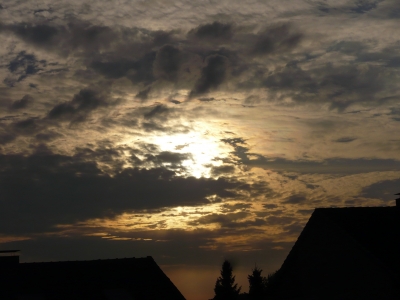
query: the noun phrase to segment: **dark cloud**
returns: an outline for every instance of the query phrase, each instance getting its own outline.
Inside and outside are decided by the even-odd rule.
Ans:
[[[171,132],[171,128],[165,126],[159,122],[155,121],[146,121],[148,122],[143,122],[141,123],[141,127],[144,131],[149,132],[157,131],[164,132]]]
[[[221,207],[222,212],[234,212],[239,210],[240,211],[246,211],[252,207],[252,204],[248,203],[236,203],[234,204],[223,204]]]
[[[167,106],[159,104],[161,105],[157,105],[148,112],[145,113],[144,116],[145,119],[150,119],[159,116],[159,115],[167,113],[169,110]]]
[[[52,108],[48,114],[48,117],[52,119],[59,119],[64,117],[67,116],[69,120],[70,116],[71,116],[75,114],[75,109],[70,103],[66,102],[64,103],[59,104]]]
[[[51,43],[60,30],[58,28],[44,24],[39,24],[37,25],[25,23],[21,23],[17,24],[9,25],[6,28],[16,34],[19,37],[25,41],[37,45],[42,45]]]
[[[134,61],[124,60],[121,60],[117,61],[106,62],[100,61],[95,61],[90,64],[90,67],[94,69],[95,71],[100,73],[106,77],[109,78],[117,79],[127,75],[128,71],[132,69],[134,69],[138,67],[138,63]]]
[[[314,209],[300,209],[298,210],[297,211],[297,212],[303,215],[310,216],[311,216],[311,215],[314,211]]]
[[[297,222],[294,223],[289,225],[283,226],[283,230],[288,234],[296,236],[299,236],[302,231],[304,228],[304,224],[301,224]]]
[[[14,110],[22,109],[28,107],[32,102],[33,104],[33,97],[29,95],[24,95],[22,99],[18,100],[17,100],[12,103],[10,108]]]
[[[37,117],[29,117],[27,118],[10,118],[11,122],[8,124],[0,124],[0,144],[6,144],[11,142],[15,140],[19,136],[24,136],[31,137],[39,133],[47,127],[47,124],[41,119]]]
[[[224,139],[221,139],[221,141],[230,145],[234,147],[235,147],[239,144],[243,144],[244,145],[246,144],[246,140],[242,138],[228,138]]]
[[[64,26],[60,25],[55,25],[27,23],[17,23],[9,25],[5,25],[1,26],[0,31],[4,31],[13,33],[25,42],[35,46],[58,52],[65,55],[70,53],[71,51],[82,50],[93,53],[101,49],[108,49],[112,43],[120,38],[120,35],[116,32],[112,31],[109,27],[94,25],[88,22],[87,22],[74,19]]]
[[[295,102],[299,104],[312,102],[315,103],[321,102],[330,103],[330,109],[342,112],[352,104],[358,102],[366,102],[380,104],[380,99],[375,96],[393,84],[391,81],[383,80],[388,75],[387,71],[375,65],[370,64],[364,65],[361,71],[357,64],[348,64],[344,66],[335,66],[329,63],[322,67],[310,70],[303,70],[297,62],[291,62],[281,69],[265,78],[263,82],[264,86],[270,89],[270,91],[280,93],[284,91],[285,97],[290,96]],[[279,101],[279,98],[274,99]]]
[[[2,228],[7,228],[6,233],[41,232],[55,229],[51,226],[62,223],[69,223],[92,218],[112,217],[121,213],[136,210],[190,205],[188,206],[206,205],[211,202],[206,198],[215,194],[220,199],[237,197],[235,190],[244,188],[243,184],[239,182],[222,178],[217,180],[204,178],[189,177],[185,178],[176,176],[174,171],[163,168],[144,169],[130,168],[124,169],[111,176],[100,170],[94,161],[99,157],[112,159],[116,154],[96,152],[92,154],[81,150],[74,157],[42,153],[30,156],[6,155],[0,155],[0,191],[2,198],[0,205],[0,223]],[[182,159],[182,156],[165,153],[160,153],[156,159],[174,163]],[[25,220],[22,222],[15,222],[11,220]]]
[[[360,194],[360,196],[367,198],[369,198],[380,199],[383,203],[387,204],[387,202],[392,201],[398,197],[398,196],[393,195],[400,192],[400,178],[393,180],[387,180],[378,182],[371,185],[363,188]]]
[[[361,14],[365,13],[377,8],[377,7],[379,3],[385,1],[383,0],[374,1],[368,0],[357,0],[356,3],[356,5],[350,9],[352,13],[353,12],[356,13]]]
[[[138,92],[135,97],[143,101],[147,100],[149,96],[150,90],[151,92],[151,87],[148,87],[143,90]]]
[[[36,120],[35,118],[27,118],[29,119],[21,120],[11,124],[12,127],[14,131],[20,134],[27,135],[31,135],[39,130],[39,125]]]
[[[206,98],[198,98],[199,101],[204,102],[208,102],[215,101],[215,98],[213,97],[209,98],[205,97]]]
[[[180,67],[181,59],[181,54],[179,49],[170,45],[166,45],[161,48],[157,52],[153,67],[154,67],[154,73],[156,77],[171,81],[175,81],[177,79],[178,73]]]
[[[284,172],[309,173],[316,173],[325,174],[329,173],[336,174],[353,174],[376,171],[396,171],[400,166],[400,161],[393,159],[367,159],[361,158],[357,159],[331,158],[322,161],[302,160],[290,160],[279,157],[267,157],[256,153],[252,153],[246,144],[244,139],[240,138],[229,138],[220,140],[232,146],[234,150],[231,153],[231,162],[239,165],[243,164],[249,167],[255,166]]]
[[[306,196],[303,194],[298,194],[296,195],[292,195],[287,198],[283,201],[283,203],[290,204],[301,204],[306,202],[307,200]]]
[[[186,153],[178,153],[167,151],[163,151],[157,154],[147,154],[146,157],[145,162],[150,162],[155,166],[157,166],[162,167],[167,165],[170,168],[174,169],[179,168],[183,169],[182,164],[182,162],[186,160],[191,159],[191,155]]]
[[[268,76],[264,81],[264,85],[269,88],[279,90],[283,89],[300,90],[306,93],[313,93],[317,91],[318,84],[313,78],[312,74],[308,72],[303,70],[298,66],[296,62],[288,63],[285,68],[275,73]]]
[[[293,161],[280,158],[272,159],[272,158],[265,160],[260,158],[259,161],[264,168],[269,168],[277,170],[298,172],[301,173],[319,173],[325,174],[329,173],[336,174],[355,174],[376,171],[393,171],[398,170],[400,163],[399,161],[390,159],[347,159],[343,158],[327,159],[321,162],[313,161]],[[257,164],[257,160],[251,163]],[[264,160],[264,164],[260,162]]]
[[[260,55],[268,54],[279,51],[280,52],[284,51],[288,51],[292,49],[298,45],[302,38],[302,34],[293,31],[293,30],[287,23],[282,25],[274,26],[266,29],[258,34],[254,45],[252,51],[253,54]]]
[[[0,132],[0,145],[3,145],[11,142],[15,140],[17,136],[16,134],[7,132]]]
[[[223,83],[225,79],[227,74],[226,74],[228,66],[228,61],[226,57],[219,55],[213,55],[206,58],[207,65],[202,69],[201,76],[196,83],[194,89],[190,93],[190,97],[194,97],[208,92],[212,89],[216,89]]]
[[[388,115],[392,117],[390,118],[395,121],[400,121],[400,108],[396,107],[391,107],[389,112]]]
[[[202,225],[209,224],[217,223],[222,227],[229,227],[233,225],[239,220],[241,220],[249,216],[251,214],[247,212],[235,212],[237,213],[219,214],[215,213],[211,214],[201,217],[198,219],[189,223],[189,225],[195,226],[197,225],[204,224]]]
[[[153,72],[153,64],[156,58],[156,51],[150,51],[140,58],[136,60],[128,59],[117,57],[110,61],[94,60],[89,66],[94,70],[99,73],[108,78],[117,79],[122,77],[126,77],[132,81],[132,83],[136,84],[141,83],[148,84],[154,81],[155,79]]]
[[[231,174],[235,172],[235,167],[231,165],[224,165],[220,166],[216,166],[212,167],[211,172],[212,176],[218,177],[219,176],[226,174]]]
[[[344,137],[334,140],[334,142],[339,143],[349,143],[357,139],[358,138],[352,137]]]
[[[47,142],[61,137],[64,136],[56,132],[48,131],[49,132],[45,132],[36,134],[35,138],[39,141],[43,142]]]
[[[263,204],[263,207],[269,209],[273,209],[278,208],[278,205],[274,204]]]
[[[107,107],[111,105],[115,105],[116,103],[111,101],[108,98],[108,94],[102,91],[97,90],[89,88],[85,88],[75,95],[71,101],[62,103],[55,106],[49,111],[47,115],[49,119],[60,120],[65,120],[73,122],[79,122],[84,121],[89,113],[99,108],[103,107]]]
[[[250,153],[249,154],[249,149],[247,146],[246,141],[242,138],[228,138],[224,139],[221,139],[221,141],[227,144],[228,144],[234,148],[234,151],[230,153],[234,156],[234,162],[238,164],[245,164],[249,162],[250,161],[249,157]]]
[[[194,37],[203,40],[210,40],[218,42],[231,39],[233,35],[233,28],[232,24],[226,24],[216,21],[209,24],[201,25],[189,31],[189,37]]]
[[[395,68],[399,68],[400,66],[400,56],[397,56],[390,58],[387,63],[387,67]]]
[[[319,3],[317,9],[318,7],[318,10],[324,13],[328,13],[332,10],[331,9],[327,4],[323,3]]]
[[[24,51],[22,51],[7,65],[8,69],[11,74],[2,81],[8,85],[8,86],[12,87],[18,82],[22,81],[29,76],[38,73],[46,63],[45,61],[38,61],[34,55],[28,54]]]
[[[357,41],[340,41],[327,48],[328,53],[329,52],[333,51],[337,51],[350,55],[360,55],[363,51],[367,50],[367,48],[365,44],[361,42]]]
[[[289,225],[296,221],[296,218],[288,216],[270,216],[266,218],[266,220],[268,225]]]
[[[148,84],[154,81],[153,66],[156,56],[156,52],[152,52],[148,53],[139,60],[136,63],[136,64],[135,68],[131,70],[127,73],[126,77],[131,80],[134,84],[139,83],[143,83]]]

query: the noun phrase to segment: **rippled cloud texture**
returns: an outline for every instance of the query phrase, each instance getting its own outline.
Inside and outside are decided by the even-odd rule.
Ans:
[[[153,255],[188,299],[210,299],[220,264],[225,257],[235,262],[240,283],[246,288],[246,276],[256,262],[267,273],[278,269],[315,207],[393,205],[393,194],[399,192],[400,166],[400,34],[399,30],[400,4],[395,0],[284,1],[83,1],[2,1],[0,7],[0,247],[23,249],[22,261],[89,259]]]

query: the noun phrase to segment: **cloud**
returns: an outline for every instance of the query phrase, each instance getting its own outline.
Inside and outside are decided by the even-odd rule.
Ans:
[[[306,196],[303,194],[298,194],[296,195],[292,195],[288,197],[288,198],[283,201],[283,203],[288,204],[301,204],[306,202],[307,200]]]
[[[29,76],[37,74],[42,68],[46,63],[46,61],[38,61],[35,56],[36,55],[28,54],[24,51],[22,51],[12,60],[11,60],[7,67],[11,74],[4,79],[3,82],[10,87],[13,87],[17,82],[21,82]]]
[[[21,24],[16,24],[5,26],[4,27],[15,34],[22,39],[27,42],[36,45],[43,45],[51,43],[60,30],[58,28],[44,24],[39,24],[35,25],[26,23],[19,23]]]
[[[247,187],[240,182],[224,178],[214,179],[187,177],[177,177],[174,171],[162,167],[145,169],[131,168],[121,169],[111,176],[100,170],[95,161],[108,161],[112,166],[118,157],[118,152],[79,151],[75,156],[57,155],[43,152],[29,156],[13,155],[0,155],[0,190],[2,197],[0,213],[0,223],[2,228],[7,228],[7,233],[43,232],[55,229],[55,224],[68,224],[93,218],[100,218],[113,217],[119,214],[136,210],[151,209],[180,206],[194,206],[210,204],[209,196],[216,195],[219,199],[234,198],[239,197],[236,191]],[[150,158],[155,164],[164,163],[178,164],[182,159],[186,159],[185,155],[162,152],[158,155]],[[17,219],[25,222],[11,222]]]
[[[183,161],[191,159],[191,155],[189,154],[178,153],[167,151],[163,151],[158,154],[155,155],[151,154],[147,154],[146,157],[145,161],[147,162],[151,162],[154,166],[165,166],[166,163],[170,168],[183,168],[182,163]]]
[[[266,220],[268,225],[284,225],[286,226],[291,224],[296,221],[296,218],[288,216],[270,216],[266,218]]]
[[[0,32],[7,32],[15,35],[25,42],[39,48],[45,49],[59,53],[63,55],[67,55],[73,51],[82,50],[88,52],[97,49],[108,49],[111,44],[119,38],[118,32],[114,32],[109,27],[105,26],[96,25],[76,19],[72,19],[66,25],[57,25],[54,23],[43,24],[45,23],[31,23],[25,22],[9,24],[2,24],[0,27]]]
[[[162,105],[157,105],[148,112],[144,114],[144,118],[146,119],[150,119],[160,115],[163,114],[167,113],[169,110],[166,106]]]
[[[395,83],[389,80],[382,80],[392,72],[372,64],[363,65],[362,68],[355,63],[348,63],[344,65],[335,66],[329,63],[314,69],[303,70],[297,62],[289,63],[283,68],[267,76],[262,84],[277,95],[282,93],[286,96],[280,98],[290,97],[296,104],[319,103],[330,103],[330,109],[342,112],[351,105],[357,103],[368,103],[376,105],[381,105],[383,96],[378,96],[390,87]],[[280,101],[279,97],[273,99]]]
[[[211,214],[201,217],[194,221],[189,222],[189,225],[195,226],[201,224],[211,224],[216,223],[220,225],[222,227],[234,227],[237,222],[238,221],[244,219],[250,215],[248,212],[235,212],[237,213],[219,214],[215,213]]]
[[[385,1],[383,0],[374,1],[368,0],[358,0],[357,2],[356,0],[356,5],[350,9],[352,12],[360,14],[363,14],[372,10],[376,9],[379,3]]]
[[[48,112],[47,117],[54,120],[64,120],[74,122],[81,122],[85,120],[88,115],[93,111],[102,107],[106,107],[117,104],[114,102],[109,100],[109,95],[104,91],[100,91],[96,89],[90,88],[86,88],[81,90],[80,90],[78,94],[74,95],[73,99],[67,102],[61,103],[55,106]]]
[[[0,145],[3,145],[11,142],[15,140],[17,136],[18,135],[7,132],[0,132]]]
[[[400,177],[399,179],[393,180],[387,180],[378,182],[363,188],[360,194],[363,197],[367,198],[380,199],[385,205],[388,201],[392,201],[396,198],[399,198],[394,195],[395,194],[400,192],[399,184],[400,182]]]
[[[298,45],[302,38],[302,34],[293,31],[291,27],[287,24],[283,24],[267,28],[263,31],[259,32],[256,38],[256,41],[253,47],[251,52],[256,55],[262,55],[269,54],[274,52],[278,52],[287,51],[291,50]]]
[[[30,118],[22,120],[12,123],[11,126],[14,132],[25,135],[31,135],[36,132],[39,131],[40,124],[38,124],[35,118]]]
[[[97,72],[103,75],[108,78],[117,79],[127,75],[128,71],[132,69],[134,69],[138,67],[138,63],[134,61],[125,60],[123,59],[124,60],[108,61],[93,61],[90,65],[90,67],[94,69]]]
[[[251,207],[252,209],[252,204],[248,203],[237,203],[233,204],[223,204],[221,207],[222,212],[234,212],[239,210],[240,211],[248,211]]]
[[[376,171],[396,171],[400,165],[400,161],[394,159],[354,158],[356,159],[342,158],[326,158],[321,161],[305,159],[300,159],[294,160],[278,157],[265,156],[258,153],[250,152],[250,149],[243,138],[229,138],[223,139],[221,141],[232,146],[234,150],[231,154],[230,162],[240,165],[245,165],[249,167],[259,167],[272,170],[289,172],[308,173],[316,173],[325,174],[329,173],[336,174],[353,174]],[[329,123],[324,125],[329,127],[333,124]],[[342,142],[348,142],[347,141],[339,141]]]
[[[156,77],[171,81],[176,81],[181,62],[181,53],[179,49],[173,46],[169,45],[165,45],[158,50],[156,56],[153,67],[154,69],[154,73]]]
[[[62,137],[63,135],[59,133],[51,131],[46,131],[48,132],[44,132],[36,134],[35,138],[39,141],[42,142],[46,142]]]
[[[10,108],[13,110],[23,109],[28,107],[29,105],[33,103],[34,98],[31,96],[27,94],[28,95],[23,96],[23,98],[19,100],[14,101],[11,105]]]
[[[153,72],[153,64],[156,58],[156,52],[151,51],[136,60],[121,58],[114,58],[110,61],[95,60],[89,65],[92,69],[108,78],[117,79],[125,76],[126,77],[131,80],[133,84],[143,83],[148,84],[155,80]]]
[[[224,165],[220,166],[216,166],[212,167],[211,172],[212,175],[216,177],[220,176],[224,174],[233,174],[235,171],[235,167],[231,165]]]
[[[150,90],[151,92],[151,87],[147,87],[147,88],[143,90],[138,92],[135,97],[143,101],[147,100],[149,96]]]
[[[358,138],[350,137],[341,137],[343,138],[339,138],[333,141],[333,142],[340,143],[349,143],[356,140]]]
[[[223,83],[225,79],[228,66],[228,61],[226,57],[219,55],[212,55],[206,58],[207,65],[203,68],[201,72],[201,76],[196,83],[194,89],[190,93],[190,98],[204,94],[208,92],[212,89],[216,89]]]
[[[203,41],[205,40],[219,43],[225,41],[230,40],[233,35],[233,28],[232,24],[226,24],[217,21],[207,24],[201,25],[195,28],[190,30],[188,34],[190,38],[193,37],[199,39]]]

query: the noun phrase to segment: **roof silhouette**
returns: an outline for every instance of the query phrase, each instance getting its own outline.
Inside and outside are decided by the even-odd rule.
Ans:
[[[153,299],[184,300],[183,296],[150,256],[149,256],[145,258],[133,258],[81,261],[42,262],[38,263],[23,263],[12,266],[1,266],[0,279],[0,299],[39,299],[43,300],[58,299],[71,299],[100,300],[113,299],[130,300]]]
[[[277,283],[272,292],[276,296],[270,299],[400,299],[400,207],[364,207],[342,208],[319,208],[315,210],[277,274]]]
[[[0,252],[1,254],[6,253],[16,253],[21,251],[19,250],[0,250]]]

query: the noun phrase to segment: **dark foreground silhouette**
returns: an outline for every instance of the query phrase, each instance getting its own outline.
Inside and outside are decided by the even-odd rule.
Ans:
[[[214,300],[259,299],[275,300],[280,299],[338,299],[342,300],[347,299],[400,299],[400,197],[394,207],[361,207],[339,208],[319,208],[315,210],[280,269],[266,277],[261,276],[262,270],[255,267],[248,277],[249,283],[249,294],[239,294],[240,290],[235,283],[231,265],[226,261],[222,264],[221,277],[217,278]]]
[[[53,299],[62,300],[66,299],[83,300],[106,300],[110,299],[127,300],[146,300],[150,299],[185,300],[183,296],[151,257],[141,258],[131,258],[85,261],[30,263],[18,263],[18,256],[0,256],[0,300],[23,299],[35,299],[48,300]]]

